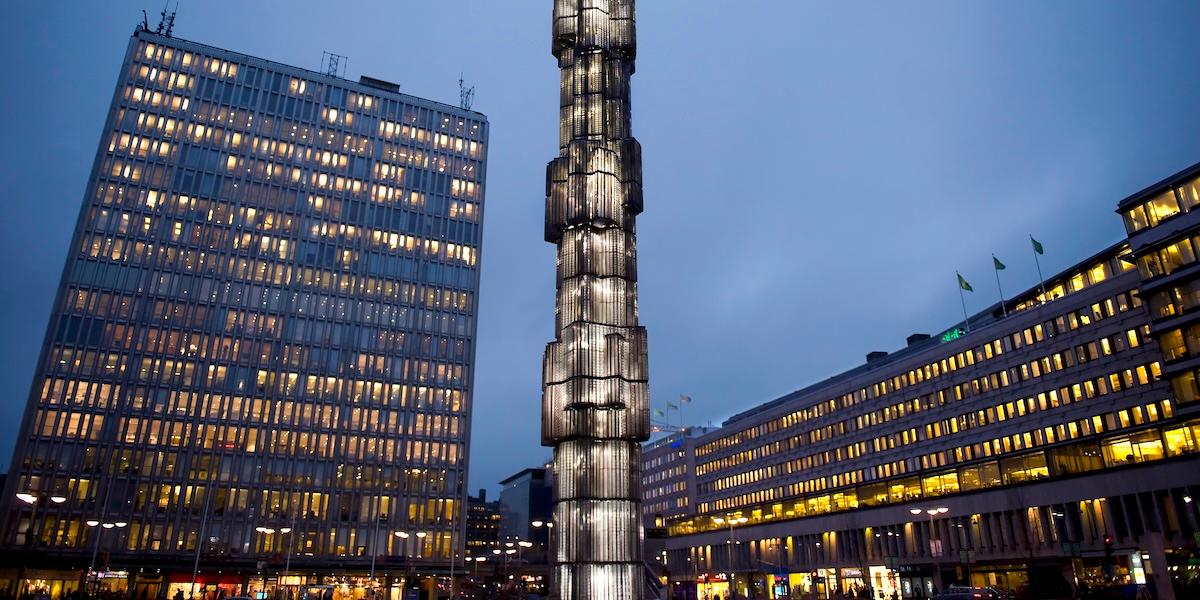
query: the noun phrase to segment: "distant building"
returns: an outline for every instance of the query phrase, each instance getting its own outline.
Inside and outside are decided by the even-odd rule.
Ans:
[[[129,41],[100,139],[38,361],[0,506],[0,581],[16,581],[22,593],[43,587],[56,599],[79,586],[89,566],[104,573],[97,585],[130,597],[167,598],[178,592],[263,597],[331,581],[367,586],[371,573],[383,585],[462,570],[463,531],[488,121],[479,113],[401,93],[398,86],[367,77],[352,81],[139,29]]]
[[[695,507],[692,501],[695,484],[695,439],[717,428],[693,426],[643,444],[642,461],[642,520],[645,528],[665,527],[665,520],[694,514]]]
[[[484,556],[490,558],[493,550],[499,548],[500,522],[500,500],[488,501],[486,489],[480,489],[478,496],[468,497],[466,535],[466,553],[467,557],[476,556]]]
[[[548,537],[546,524],[553,521],[553,476],[549,468],[541,467],[525,469],[501,481],[502,489],[500,496],[500,540],[502,544],[508,542],[528,541],[543,549],[547,547]],[[543,523],[539,528],[533,525],[534,521]]]
[[[956,581],[1070,597],[1075,584],[1149,583],[1161,599],[1199,597],[1200,455],[1200,168],[1198,164],[1120,202],[1129,237],[1008,300],[1006,317],[998,304],[934,336],[914,335],[897,353],[873,352],[861,366],[738,414],[694,441],[695,478],[684,501],[695,512],[670,520],[666,567],[678,593],[700,596],[821,597],[868,587],[879,597],[921,598]]]

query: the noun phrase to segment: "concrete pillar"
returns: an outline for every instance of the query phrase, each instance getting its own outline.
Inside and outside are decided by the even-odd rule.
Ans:
[[[1142,563],[1147,572],[1147,581],[1153,583],[1158,600],[1177,600],[1175,595],[1167,565],[1164,536],[1160,533],[1151,533],[1144,537],[1149,560]]]

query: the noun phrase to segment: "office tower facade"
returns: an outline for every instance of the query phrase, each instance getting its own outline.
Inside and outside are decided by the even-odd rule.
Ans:
[[[556,552],[555,587],[561,600],[636,600],[642,596],[643,573],[640,526],[640,445],[649,435],[645,330],[637,322],[635,219],[642,209],[640,148],[631,131],[629,84],[636,54],[634,0],[558,0],[554,2],[552,48],[560,69],[560,155],[548,165],[545,240],[557,245],[556,338],[545,351],[542,421],[542,443],[554,447]]]
[[[1200,167],[1196,165],[1119,203],[1131,236],[1008,300],[1007,314],[997,305],[971,318],[969,331],[957,325],[935,336],[913,335],[899,352],[870,354],[861,366],[731,417],[720,429],[695,439],[695,513],[669,522],[668,563],[676,585],[694,588],[699,595],[827,596],[869,588],[884,597],[921,598],[958,581],[1067,597],[1082,583],[1093,588],[1114,583],[1149,586],[1160,599],[1195,597],[1200,591],[1200,502],[1200,402],[1190,377],[1200,351],[1193,329],[1196,269]]]
[[[396,574],[445,573],[461,560],[486,156],[488,123],[482,114],[399,93],[399,86],[364,77],[359,83],[141,30],[133,35],[121,68],[33,382],[3,500],[3,545],[27,570],[5,576],[18,579],[39,568],[39,581],[58,595],[86,570],[105,573],[103,586],[131,586],[151,598],[220,587],[227,594],[249,594],[278,586],[328,582],[335,569],[341,582],[390,584]]]

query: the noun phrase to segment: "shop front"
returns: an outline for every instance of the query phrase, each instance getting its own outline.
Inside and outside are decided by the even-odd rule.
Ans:
[[[787,578],[790,598],[800,600],[829,600],[836,597],[838,584],[837,569],[818,569],[810,572],[790,573]]]
[[[908,565],[901,565],[898,569],[898,575],[901,597],[906,600],[922,600],[934,597],[934,574],[931,568]]]
[[[171,574],[167,579],[166,599],[171,600],[220,600],[230,597],[248,596],[249,594],[245,585],[245,578],[240,574],[201,573],[197,574],[194,581],[191,573],[180,572]]]
[[[44,593],[52,600],[59,600],[79,590],[83,577],[83,572],[76,570],[55,570],[23,569],[15,579],[17,598],[27,595],[31,597]]]
[[[727,573],[700,574],[696,580],[696,598],[699,600],[728,600],[730,588]]]

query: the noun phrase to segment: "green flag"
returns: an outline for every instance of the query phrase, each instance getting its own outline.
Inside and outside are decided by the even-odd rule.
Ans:
[[[1031,235],[1030,238],[1033,249],[1036,253],[1040,255],[1044,255],[1044,249],[1041,243],[1035,239]]]
[[[669,402],[666,402],[666,407],[667,405],[668,409],[678,410],[678,406]]]
[[[666,415],[665,414],[662,410],[658,409],[654,409],[654,412],[655,416],[659,417],[663,417]]]
[[[995,270],[1003,270],[1007,267],[993,255],[993,259],[994,265]]]
[[[961,289],[969,292],[973,292],[973,288],[960,274],[956,273],[959,285]]]

